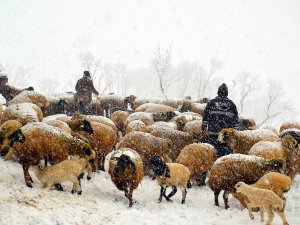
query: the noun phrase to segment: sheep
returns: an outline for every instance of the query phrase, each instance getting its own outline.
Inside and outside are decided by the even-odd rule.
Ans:
[[[160,191],[160,195],[158,201],[161,202],[164,196],[167,201],[171,201],[171,197],[176,194],[178,186],[181,189],[182,193],[182,199],[181,203],[184,204],[185,202],[187,191],[186,189],[191,187],[190,180],[190,176],[191,174],[188,167],[178,163],[166,163],[162,157],[158,155],[154,155],[150,160],[150,164],[152,168],[157,181],[161,188]],[[166,193],[166,190],[168,186],[172,186],[172,191],[167,197]]]
[[[96,168],[93,168],[94,170],[99,169],[104,170],[104,163],[105,157],[113,148],[116,145],[117,141],[117,135],[116,133],[111,127],[101,123],[93,121],[89,121],[84,119],[72,118],[71,122],[69,124],[70,128],[77,134],[82,136],[89,141],[89,143],[91,146],[95,151],[97,155],[97,163]],[[91,130],[94,132],[89,132],[89,130]],[[88,128],[90,127],[91,129]]]
[[[118,131],[122,133],[123,137],[125,134],[125,123],[127,118],[129,117],[130,113],[126,111],[124,111],[118,110],[120,111],[115,111],[111,116],[111,120],[113,121],[116,126]]]
[[[253,184],[258,180],[265,174],[270,171],[281,172],[284,170],[285,166],[283,161],[279,159],[277,160],[269,160],[259,157],[240,154],[233,154],[221,157],[213,164],[213,165],[210,171],[210,174],[208,182],[209,186],[214,193],[215,199],[215,205],[219,206],[218,198],[220,191],[224,190],[223,198],[225,205],[225,209],[229,209],[228,200],[228,195],[232,190],[234,186],[237,182],[242,181],[249,184]]]
[[[47,107],[49,107],[49,103],[44,95],[36,91],[25,91],[27,90],[23,91],[12,99],[12,100],[8,102],[8,105],[24,103],[31,103],[35,104],[42,109],[42,111]]]
[[[10,150],[7,148],[3,148],[3,147],[8,145],[10,141],[9,138],[10,135],[14,132],[22,127],[22,125],[19,121],[15,120],[7,120],[7,121],[0,125],[0,134],[1,146],[0,153],[1,157],[4,157],[4,160],[10,160],[12,159],[14,155],[13,150],[8,151]]]
[[[148,103],[144,104],[135,109],[136,112],[140,112],[157,113],[166,113],[171,111],[175,111],[175,109],[169,106],[164,105],[160,104],[152,103]]]
[[[147,132],[148,130],[145,124],[140,120],[135,120],[131,122],[126,126],[125,134],[129,133],[133,131],[138,131]]]
[[[259,141],[263,140],[272,141],[278,140],[279,138],[275,133],[269,130],[262,129],[252,130],[239,131],[232,128],[225,128],[220,131],[219,135],[217,140],[222,143],[226,142],[234,153],[248,154],[249,151],[252,146]]]
[[[72,117],[68,116],[65,114],[54,114],[56,115],[51,115],[43,118],[42,121],[42,122],[46,122],[52,120],[59,120],[64,122],[68,124],[70,122]]]
[[[80,180],[83,176],[82,165],[75,160],[70,160],[68,159],[49,167],[39,168],[38,166],[34,166],[33,169],[38,180],[43,184],[43,188],[47,188],[51,189],[55,184],[60,183],[67,181],[71,181],[73,184],[73,188],[71,193],[75,193],[76,191],[80,196],[82,192],[81,187]]]
[[[196,119],[197,120],[193,120],[186,123],[183,129],[183,131],[188,133],[192,135],[198,140],[202,139],[206,134],[206,132],[202,130],[202,120]]]
[[[189,169],[191,173],[191,179],[196,180],[199,186],[204,185],[205,185],[205,182],[206,176],[213,164],[216,159],[216,152],[215,148],[211,145],[206,143],[194,143],[184,147],[180,152],[179,156],[177,157],[176,162],[184,165],[189,168]]]
[[[180,106],[179,112],[185,112],[189,111],[200,114],[202,116],[204,112],[205,106],[206,108],[206,103],[195,103],[190,101],[186,101],[184,102],[183,103],[181,107]]]
[[[285,201],[284,193],[288,192],[290,190],[292,183],[291,178],[288,176],[280,173],[274,172],[269,172],[264,175],[255,183],[251,185],[253,187],[271,190],[272,191],[282,199]],[[245,207],[249,201],[246,196],[243,195],[235,192],[232,192],[233,196],[240,201],[241,205]]]
[[[170,158],[174,161],[175,161],[179,154],[181,149],[187,145],[195,142],[197,141],[193,139],[195,138],[190,134],[189,133],[176,130],[168,129],[156,129],[151,132],[151,135],[162,138],[167,139],[171,141],[171,149]]]
[[[1,119],[1,123],[3,123],[8,120],[16,120],[23,124],[24,125],[31,122],[38,122],[42,121],[43,117],[43,114],[40,108],[36,105],[32,103],[19,103],[21,104],[17,104],[9,105],[4,112]]]
[[[106,118],[107,117],[111,117],[111,115],[114,111],[119,110],[123,110],[123,111],[127,110],[129,101],[128,99],[117,95],[112,94],[110,95],[102,95],[98,97],[99,105],[100,110],[104,110]]]
[[[127,126],[130,122],[131,122],[135,120],[139,120],[141,121],[147,126],[154,124],[154,120],[152,115],[151,113],[139,112],[135,112],[131,114],[127,117],[127,118],[125,122],[125,130]]]
[[[274,213],[273,211],[277,212],[280,216],[282,220],[284,225],[288,225],[288,224],[284,211],[284,204],[282,199],[276,195],[273,191],[259,188],[252,187],[248,185],[243,182],[239,182],[235,185],[236,191],[237,193],[241,193],[245,195],[246,195],[249,200],[249,202],[247,205],[249,215],[251,219],[255,219],[252,213],[252,208],[257,207],[261,208],[260,209],[261,221],[264,221],[264,216],[262,211],[267,210],[268,216],[268,220],[266,224],[267,225],[271,225],[272,222],[274,217]]]
[[[255,120],[252,118],[245,118],[241,116],[239,118],[239,125],[241,128],[241,130],[253,130],[257,129]]]
[[[47,95],[45,96],[48,102],[49,102],[49,106],[45,108],[45,110],[43,112],[45,117],[48,116],[53,115],[66,113],[67,111],[67,101],[63,99],[61,99],[55,96],[49,95]]]
[[[82,169],[82,175],[85,171],[87,167],[88,172],[87,176],[87,180],[90,180],[91,178],[92,171],[92,167],[89,161],[90,159],[88,158],[92,158],[92,159],[96,158],[95,152],[94,151],[91,153],[95,154],[91,157],[85,157],[87,156],[80,157],[79,155],[75,155],[70,157],[70,160],[73,160],[80,164]]]
[[[46,120],[48,121],[44,122],[45,123],[52,126],[59,128],[70,134],[72,134],[72,130],[67,123],[64,122],[60,120]]]
[[[290,129],[286,129],[282,131],[279,133],[279,137],[282,138],[284,136],[289,135],[293,137],[294,137],[295,140],[299,143],[300,143],[300,130],[296,128],[288,128]]]
[[[125,192],[125,196],[129,199],[129,207],[132,207],[133,203],[132,197],[133,193],[133,190],[137,188],[143,178],[144,174],[144,169],[142,160],[139,154],[135,150],[128,148],[122,148],[113,152],[110,157],[109,162],[109,167],[108,171],[110,175],[112,181],[118,189]]]
[[[58,128],[51,126],[41,122],[37,122],[28,124],[22,127],[13,133],[9,136],[10,144],[6,147],[14,149],[14,153],[18,159],[19,162],[22,166],[26,185],[29,187],[32,187],[32,180],[28,170],[30,166],[39,164],[40,160],[44,160],[53,164],[60,162],[66,159],[68,155],[72,155],[76,154],[82,156],[86,155],[90,157],[94,155],[92,148],[89,144],[77,138],[75,138],[71,135]]]
[[[257,156],[262,157],[266,159],[282,159],[286,164],[286,174],[290,176],[293,179],[295,175],[299,172],[300,172],[300,153],[298,147],[298,142],[292,136],[288,135],[285,136],[284,136],[278,141],[270,142],[272,141],[261,141],[253,145],[248,154]]]
[[[58,93],[51,95],[55,98],[57,98],[64,102],[64,112],[65,110],[66,115],[70,116],[72,115],[79,110],[79,103],[75,95],[75,93],[71,92],[67,92],[63,93]]]
[[[171,162],[171,160],[169,156],[170,150],[170,145],[169,141],[166,140],[152,135],[151,134],[138,131],[134,131],[129,133],[124,136],[122,140],[118,143],[116,147],[117,149],[124,148],[130,148],[136,150],[140,155],[143,161],[144,165],[145,176],[146,175],[151,175],[149,161],[155,154],[158,154],[162,156],[166,161]]]
[[[283,123],[280,127],[279,132],[283,132],[281,131],[292,128],[295,128],[300,130],[300,123],[298,122],[287,122]]]

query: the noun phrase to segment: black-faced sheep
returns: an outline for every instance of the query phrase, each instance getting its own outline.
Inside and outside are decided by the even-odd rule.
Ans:
[[[134,188],[135,190],[143,178],[144,174],[144,169],[142,160],[139,154],[135,150],[128,148],[124,148],[114,151],[111,155],[109,161],[109,169],[108,171],[110,175],[113,182],[118,189],[125,192],[125,196],[129,199],[129,207],[132,207],[133,203],[132,196]]]
[[[205,182],[206,176],[213,164],[216,159],[216,152],[215,148],[211,145],[206,143],[196,143],[185,146],[182,150],[181,150],[179,155],[176,160],[176,163],[179,163],[184,165],[189,168],[189,169],[191,173],[191,180],[195,180],[198,185],[205,185]]]
[[[28,171],[28,168],[33,165],[38,165],[41,159],[51,163],[52,165],[67,159],[68,155],[78,155],[83,156],[85,155],[90,156],[94,155],[93,151],[90,145],[83,141],[74,137],[58,128],[51,126],[41,122],[27,124],[22,127],[9,136],[10,141],[11,141],[8,147],[13,147],[14,153],[18,159],[19,163],[22,165],[26,184],[29,188],[33,186],[31,184],[32,180]]]
[[[287,122],[283,123],[280,127],[279,132],[283,132],[281,131],[288,129],[295,128],[300,130],[300,123],[298,122]]]
[[[155,155],[155,156],[151,158],[150,163],[152,169],[157,180],[157,181],[161,188],[160,191],[159,202],[161,202],[164,196],[167,201],[171,201],[171,197],[176,194],[178,186],[181,189],[182,193],[182,199],[181,203],[184,204],[185,202],[187,192],[187,188],[191,187],[190,180],[190,176],[191,174],[188,168],[188,167],[178,163],[166,163],[162,157],[157,155]],[[172,191],[167,197],[166,193],[166,190],[170,185],[172,187]]]
[[[284,211],[284,204],[282,199],[276,195],[273,191],[259,188],[252,187],[248,185],[243,182],[238,182],[235,186],[236,192],[244,194],[249,199],[249,203],[247,205],[248,210],[250,218],[253,219],[254,217],[252,213],[252,208],[256,207],[260,207],[261,221],[264,221],[264,218],[263,211],[266,210],[268,214],[268,220],[266,224],[267,225],[271,225],[272,222],[274,217],[274,211],[278,213],[282,219],[284,225],[288,225],[288,224]]]
[[[234,153],[248,154],[249,151],[252,146],[256,143],[262,140],[270,141],[274,141],[279,139],[279,137],[273,132],[269,130],[263,129],[239,131],[232,128],[226,128],[221,130],[218,137],[218,141],[222,143],[226,142]]]
[[[144,166],[145,175],[151,175],[150,170],[149,160],[155,155],[161,155],[167,162],[171,162],[171,160],[169,156],[170,150],[170,144],[167,140],[151,135],[152,134],[136,131],[126,134],[124,137],[117,145],[117,149],[122,148],[130,148],[136,150],[139,154],[143,160]]]
[[[224,190],[223,197],[226,209],[229,208],[228,201],[228,194],[233,191],[233,187],[237,182],[242,181],[248,184],[252,184],[259,180],[262,176],[268,172],[272,171],[277,172],[282,172],[285,166],[283,160],[269,160],[259,157],[255,156],[251,156],[240,154],[231,154],[231,155],[220,157],[213,165],[210,172],[209,181],[208,179],[209,186],[214,193],[215,199],[215,205],[219,206],[218,198],[220,191]]]

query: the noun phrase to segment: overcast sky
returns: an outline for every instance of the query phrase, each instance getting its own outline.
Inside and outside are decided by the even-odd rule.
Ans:
[[[81,77],[82,71],[78,57],[79,53],[83,51],[90,51],[104,62],[122,63],[129,68],[147,67],[159,42],[163,48],[172,47],[172,63],[176,64],[182,61],[196,61],[207,66],[213,56],[218,58],[224,65],[222,72],[225,77],[230,78],[242,71],[247,71],[254,75],[273,78],[280,81],[288,95],[294,97],[299,96],[300,72],[300,0],[248,0],[235,1],[231,0],[215,1],[210,0],[180,1],[174,0],[164,1],[122,0],[118,1],[60,0],[0,0],[0,62],[4,64],[13,63],[31,68],[33,79],[39,79],[43,77],[55,77],[59,79],[72,76]]]

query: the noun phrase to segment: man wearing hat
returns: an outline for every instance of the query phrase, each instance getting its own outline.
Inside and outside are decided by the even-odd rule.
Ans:
[[[78,101],[79,105],[79,112],[83,114],[92,114],[91,107],[92,98],[92,94],[98,95],[99,94],[97,90],[95,88],[92,80],[89,71],[84,71],[83,76],[83,77],[78,80],[75,87],[76,92],[76,100]]]
[[[217,152],[217,158],[231,153],[230,147],[223,143],[219,143],[217,140],[219,132],[224,128],[238,128],[239,119],[238,115],[237,108],[233,101],[228,98],[228,87],[224,82],[218,89],[218,96],[208,102],[204,111],[202,125],[202,129],[207,132],[207,136],[200,142],[207,142],[211,144],[216,148]]]
[[[32,91],[35,89],[33,87],[29,87],[24,89],[19,89],[7,84],[8,82],[8,78],[5,72],[4,71],[0,71],[0,93],[6,100],[6,104],[11,100],[17,95],[23,91],[25,90]]]

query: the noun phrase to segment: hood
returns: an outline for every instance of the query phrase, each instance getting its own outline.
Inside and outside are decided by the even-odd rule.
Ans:
[[[218,96],[223,97],[227,97],[228,95],[228,88],[226,84],[224,82],[218,89],[218,93],[217,91]]]

